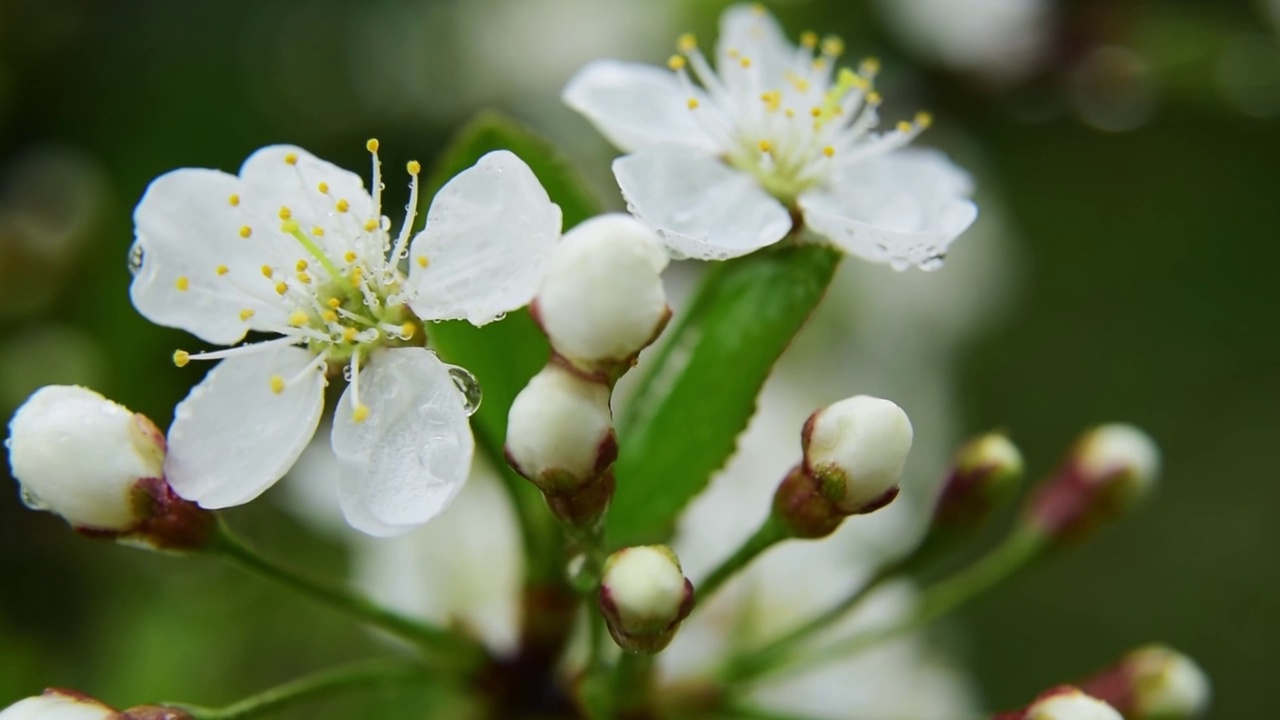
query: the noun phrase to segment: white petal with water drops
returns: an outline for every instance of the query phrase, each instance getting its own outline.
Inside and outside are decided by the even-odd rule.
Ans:
[[[791,228],[790,215],[784,207],[761,188],[750,176],[733,169],[713,157],[668,147],[640,152],[617,159],[613,165],[615,176],[633,214],[659,231],[672,256],[705,259],[724,259],[742,255],[779,241]]]
[[[305,349],[285,346],[236,356],[221,361],[175,410],[175,419],[168,432],[169,452],[165,465],[167,480],[179,495],[209,509],[241,505],[257,497],[288,471],[314,433],[323,409],[324,378],[319,369],[308,369],[315,358]],[[277,381],[288,383],[276,394]]]
[[[608,139],[621,150],[628,152],[663,144],[680,145],[710,153],[717,152],[717,144],[702,128],[688,108],[690,98],[705,102],[704,92],[683,88],[673,73],[649,65],[611,60],[599,60],[586,65],[570,81],[562,95],[564,102],[587,118]]]
[[[799,201],[808,227],[845,251],[873,261],[889,263],[901,270],[913,265],[928,269],[938,268],[951,242],[975,221],[977,206],[967,198],[973,187],[968,176],[938,151],[905,149],[849,166],[842,171],[830,190],[813,191],[802,196]]]
[[[499,318],[505,313],[527,305],[535,293],[551,251],[559,237],[562,221],[560,208],[551,201],[531,169],[515,155],[505,150],[485,154],[476,164],[453,178],[438,192],[431,205],[425,230],[414,239],[410,250],[409,305],[423,319],[465,319],[478,327]]]
[[[344,467],[339,483],[339,499],[348,522],[365,533],[382,536],[402,533],[431,519],[445,509],[463,485],[470,469],[474,443],[465,410],[465,398],[458,390],[445,365],[430,351],[419,348],[379,350],[359,377],[359,403],[369,407],[364,421],[356,421],[356,389],[349,385],[336,410],[332,439],[333,450]]]

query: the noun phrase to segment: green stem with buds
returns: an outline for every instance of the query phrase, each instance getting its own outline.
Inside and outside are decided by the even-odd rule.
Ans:
[[[765,675],[780,677],[832,661],[843,659],[930,624],[991,589],[1014,574],[1040,555],[1047,546],[1049,540],[1042,532],[1030,527],[1020,527],[988,554],[972,565],[926,589],[914,611],[894,624],[861,632],[799,656],[793,656],[785,663],[757,664],[742,669],[732,680],[738,682],[749,681]]]
[[[724,583],[744,568],[759,555],[774,545],[791,537],[785,524],[771,514],[758,530],[750,537],[730,556],[714,569],[708,577],[696,585],[697,602],[700,606]]]
[[[297,679],[221,708],[212,709],[169,703],[171,707],[180,708],[195,720],[247,720],[270,714],[280,710],[341,693],[395,684],[432,681],[432,677],[424,666],[406,661],[382,659],[355,663],[327,670]]]
[[[442,628],[393,612],[352,591],[315,580],[276,564],[260,555],[232,533],[220,520],[207,548],[207,552],[247,571],[278,583],[342,612],[366,624],[380,629],[414,644],[422,650],[426,658],[448,669],[465,672],[476,669],[486,661],[487,653],[478,642]]]

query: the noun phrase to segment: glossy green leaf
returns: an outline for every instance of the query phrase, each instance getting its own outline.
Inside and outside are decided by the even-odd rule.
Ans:
[[[481,407],[471,420],[479,449],[494,467],[500,469],[520,518],[531,581],[554,581],[563,574],[560,532],[538,490],[510,470],[503,456],[508,411],[515,397],[533,375],[545,365],[550,353],[546,340],[525,309],[508,315],[505,319],[479,328],[462,321],[444,322],[427,327],[432,347],[448,362],[465,367],[475,375],[484,393]],[[508,149],[519,156],[532,168],[553,201],[562,208],[566,228],[604,210],[565,158],[552,145],[519,124],[498,114],[484,113],[463,129],[433,169],[428,186],[433,193],[459,172],[473,165],[481,156],[493,150]]]
[[[618,487],[608,519],[609,544],[615,546],[664,541],[673,529],[677,515],[733,453],[737,439],[755,410],[757,397],[775,362],[821,300],[839,262],[839,253],[821,246],[779,248],[717,265],[707,275],[696,297],[677,326],[669,331],[662,353],[641,383],[634,402],[619,422],[620,454],[615,467]]]

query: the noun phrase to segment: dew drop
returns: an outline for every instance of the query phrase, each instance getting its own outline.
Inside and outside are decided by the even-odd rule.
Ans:
[[[945,254],[938,254],[929,257],[920,262],[919,266],[922,270],[931,272],[939,270],[944,266],[946,257]]]
[[[127,257],[127,266],[129,271],[132,276],[136,276],[140,271],[144,262],[145,254],[144,250],[140,241],[136,241],[130,246]]]
[[[462,393],[464,400],[463,406],[467,416],[474,415],[481,405],[482,399],[482,389],[478,381],[472,373],[464,368],[457,366],[449,366],[448,372],[458,390]]]
[[[344,378],[347,382],[351,382],[354,376],[354,372],[352,366],[348,364],[349,365],[344,366],[342,372]]]
[[[20,492],[20,499],[23,505],[32,510],[39,511],[46,511],[50,509],[50,506],[32,492],[23,487]]]

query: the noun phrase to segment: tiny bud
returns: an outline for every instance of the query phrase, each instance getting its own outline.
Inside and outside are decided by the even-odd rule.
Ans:
[[[1159,471],[1159,450],[1149,436],[1133,426],[1122,424],[1108,424],[1090,430],[1078,441],[1059,468],[1041,487],[1031,501],[1028,511],[1028,520],[1050,536],[1061,538],[1075,537],[1085,533],[1102,520],[1126,511],[1152,490]]]
[[[1203,716],[1208,710],[1212,693],[1208,677],[1192,659],[1167,647],[1153,645],[1128,653],[1121,660],[1082,683],[1082,687],[1093,696],[1106,700],[1132,720],[1189,720]]]
[[[843,400],[813,414],[806,423],[802,436],[806,469],[818,482],[823,493],[838,508],[847,515],[869,512],[884,506],[897,495],[898,485],[913,438],[912,426],[904,410],[888,400],[863,395]]]
[[[581,370],[614,379],[628,368],[638,353],[658,336],[670,316],[660,273],[669,262],[655,232],[627,215],[611,214],[588,220],[566,234],[555,249],[532,310],[556,353]]]
[[[950,471],[935,508],[934,526],[950,529],[970,529],[981,525],[997,508],[1001,503],[1013,496],[1024,469],[1023,459],[1017,447],[1001,433],[988,433],[964,444],[955,454]]]
[[[129,539],[161,549],[179,550],[200,547],[208,538],[213,526],[213,515],[178,497],[164,480],[165,438],[150,420],[86,388],[70,386],[47,386],[37,391],[18,409],[9,425],[8,445],[12,475],[18,480],[26,504],[58,514],[82,534],[113,539]]]
[[[630,547],[613,553],[605,562],[599,594],[599,605],[611,634],[618,645],[628,652],[643,654],[654,654],[664,649],[672,640],[681,623],[690,613],[694,604],[693,586],[684,576],[677,557],[664,545]]]
[[[523,475],[544,490],[571,490],[599,474],[616,458],[616,445],[609,402],[610,390],[605,385],[582,378],[552,362],[539,372],[517,396],[509,411],[506,451],[509,462]]]
[[[1076,688],[1067,685],[1047,691],[1024,710],[1002,713],[995,716],[994,720],[1124,720],[1121,714],[1105,702],[1090,696]]]
[[[73,691],[54,689],[48,689],[42,695],[26,698],[0,711],[0,720],[117,720],[118,716],[114,709],[89,697]]]

